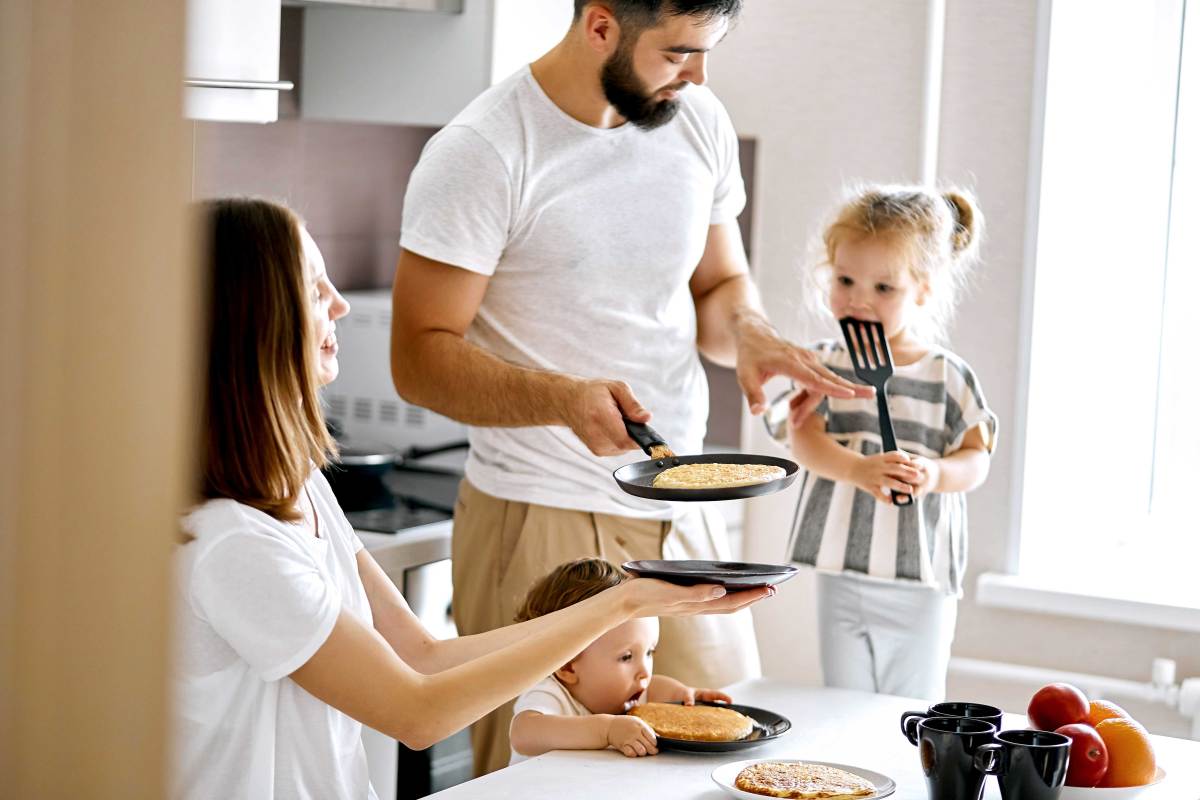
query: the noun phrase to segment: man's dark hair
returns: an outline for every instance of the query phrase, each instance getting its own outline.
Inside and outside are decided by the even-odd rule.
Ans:
[[[735,18],[741,11],[743,0],[603,0],[604,5],[610,7],[620,25],[639,30],[657,25],[663,15],[680,16],[695,16],[707,21],[720,16]],[[574,0],[574,18],[578,20],[584,7],[595,0]]]

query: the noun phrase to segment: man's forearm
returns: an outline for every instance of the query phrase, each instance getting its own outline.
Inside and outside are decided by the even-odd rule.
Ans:
[[[453,332],[425,331],[401,351],[393,345],[392,372],[397,389],[405,400],[472,426],[509,427],[559,425],[564,424],[564,404],[574,378],[562,374],[522,367],[506,362]]]
[[[748,330],[758,327],[771,328],[763,309],[757,288],[749,275],[739,274],[726,279],[695,299],[697,315],[697,344],[700,351],[706,358],[721,366],[736,367],[738,339]]]

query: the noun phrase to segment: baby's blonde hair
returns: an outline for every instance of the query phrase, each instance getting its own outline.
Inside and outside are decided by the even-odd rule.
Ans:
[[[913,278],[928,289],[924,318],[913,320],[916,333],[934,340],[943,340],[952,317],[957,299],[970,270],[977,261],[984,223],[983,216],[969,191],[957,188],[939,190],[913,185],[866,185],[851,189],[824,230],[819,247],[823,252],[811,261],[812,293],[817,301],[815,305],[828,316],[829,281],[837,249],[841,244],[869,239],[886,239],[899,249]]]

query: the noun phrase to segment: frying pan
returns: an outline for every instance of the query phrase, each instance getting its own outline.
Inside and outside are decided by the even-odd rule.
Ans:
[[[774,493],[787,488],[795,479],[798,473],[798,464],[787,459],[772,456],[735,453],[719,453],[685,456],[677,456],[672,453],[661,436],[647,425],[624,419],[625,426],[630,436],[652,459],[622,466],[613,472],[614,478],[624,492],[640,497],[668,501],[706,501],[740,499]],[[767,482],[735,487],[704,489],[657,488],[652,485],[654,478],[661,470],[680,465],[698,463],[759,464],[781,467],[785,472],[784,477]]]

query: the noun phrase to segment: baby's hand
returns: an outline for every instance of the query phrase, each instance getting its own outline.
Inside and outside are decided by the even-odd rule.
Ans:
[[[608,744],[619,750],[627,757],[637,757],[657,754],[656,737],[652,729],[640,718],[632,716],[614,715],[610,721],[607,733]]]
[[[697,701],[713,703],[713,702],[732,703],[732,698],[728,695],[717,690],[687,687],[687,693],[683,700],[684,705],[693,705]]]
[[[914,455],[910,457],[912,465],[919,471],[919,477],[913,484],[913,493],[914,498],[935,492],[940,479],[940,473],[941,467],[938,459],[931,459],[921,456]]]
[[[914,494],[913,486],[920,478],[920,472],[912,462],[912,457],[902,451],[889,451],[864,457],[856,463],[852,482],[859,488],[875,497],[879,502],[891,503],[891,492]]]

